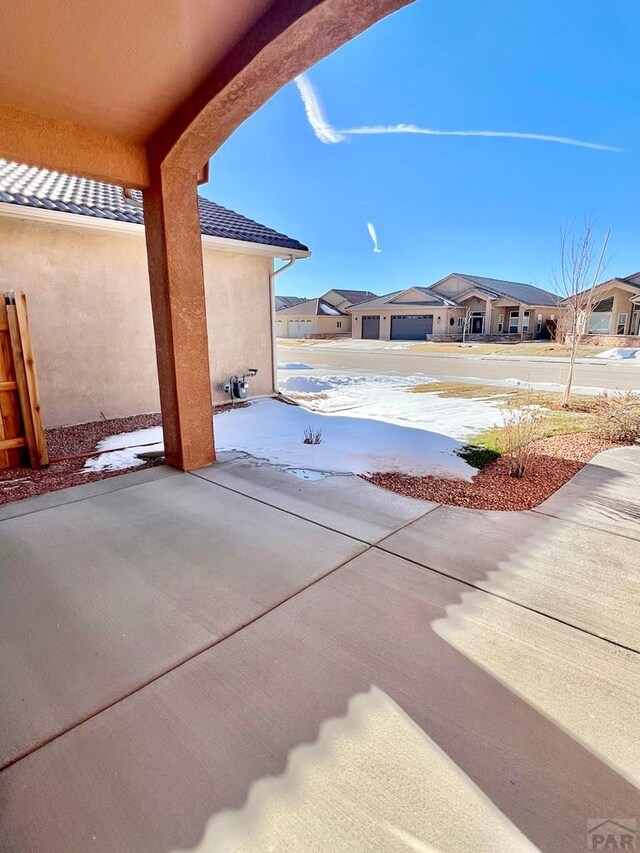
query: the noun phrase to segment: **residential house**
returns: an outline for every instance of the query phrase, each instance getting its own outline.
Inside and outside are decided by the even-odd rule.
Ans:
[[[322,298],[306,300],[293,306],[276,311],[275,332],[277,338],[302,338],[314,336],[321,336],[348,335],[351,321],[349,314],[338,309]]]
[[[453,273],[428,287],[415,286],[357,305],[352,310],[352,337],[391,340],[424,340],[428,338],[460,339],[466,326],[466,334],[475,339],[502,338],[506,340],[553,337],[560,310],[559,299],[555,294],[530,284]]]
[[[361,303],[372,299],[377,298],[377,294],[367,290],[351,290],[331,289],[321,296],[323,299],[339,309],[346,312],[351,308]]]
[[[431,334],[445,334],[450,312],[456,308],[456,303],[426,287],[415,286],[401,291],[397,291],[360,304],[351,309],[353,338],[392,340],[424,340]]]
[[[0,291],[22,290],[26,293],[45,425],[52,426],[135,414],[160,410],[141,193],[125,193],[121,187],[0,159]],[[264,395],[274,392],[272,277],[274,258],[305,258],[310,255],[306,245],[200,196],[199,202],[207,312],[210,376],[214,402],[227,399],[221,385],[232,375],[253,368],[259,369],[251,385],[251,394]]]
[[[275,311],[279,310],[283,308],[287,308],[305,301],[303,297],[287,296],[281,296],[275,295]]]
[[[346,290],[330,289],[319,298],[304,301],[277,309],[275,326],[277,338],[301,338],[313,336],[331,336],[350,335],[352,327],[351,312],[352,307],[376,297],[371,291],[361,290]]]
[[[640,271],[627,277],[616,277],[598,285],[595,292],[597,301],[585,322],[584,335],[603,337],[609,336],[633,338],[638,339],[630,342],[640,344]]]

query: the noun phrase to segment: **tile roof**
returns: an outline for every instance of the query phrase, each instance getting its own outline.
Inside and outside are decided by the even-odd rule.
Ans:
[[[304,301],[289,307],[279,309],[275,312],[279,315],[296,316],[349,316],[344,312],[339,310],[321,298],[317,298]]]
[[[638,272],[622,278],[621,279],[624,283],[635,288],[640,289],[640,272]]]
[[[539,306],[547,305],[552,306],[559,304],[560,297],[548,291],[533,285],[529,284],[457,273],[452,273],[457,277],[465,279],[479,289],[497,296],[512,298],[518,302],[525,304]]]
[[[371,299],[377,298],[377,294],[370,291],[362,290],[347,290],[332,288],[329,292],[333,292],[341,296],[352,305],[360,304],[360,302],[367,301]]]
[[[454,301],[439,294],[427,287],[414,286],[396,291],[377,298],[360,303],[355,306],[358,310],[373,309],[391,308],[395,306],[402,307],[454,306],[457,304]],[[395,298],[411,290],[417,290],[429,298],[426,300],[419,300],[404,302],[394,302]]]
[[[305,301],[302,297],[288,296],[280,296],[276,295],[275,300],[276,310],[279,310],[283,308],[291,307]]]
[[[30,166],[0,158],[0,202],[136,224],[143,225],[142,192],[134,190],[131,198],[126,197],[122,187],[97,181]],[[308,251],[307,247],[298,241],[200,196],[198,200],[202,234],[217,237],[300,251]]]

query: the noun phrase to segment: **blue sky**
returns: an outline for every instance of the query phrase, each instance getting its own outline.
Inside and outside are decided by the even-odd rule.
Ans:
[[[637,34],[640,30],[640,4],[633,0],[420,0],[379,23],[307,72],[328,121],[336,128],[405,124],[445,130],[495,130],[557,135],[615,147],[620,153],[525,139],[445,137],[399,134],[353,136],[339,144],[323,144],[313,133],[294,82],[283,89],[238,129],[211,161],[211,182],[202,190],[206,196],[305,242],[314,254],[277,279],[278,293],[313,297],[332,287],[368,289],[380,294],[417,284],[428,285],[452,271],[551,285],[551,271],[558,255],[558,228],[569,220],[592,216],[600,233],[611,228],[608,274],[625,275],[640,270],[640,66],[637,61]],[[374,223],[382,253],[375,254],[365,223]]]

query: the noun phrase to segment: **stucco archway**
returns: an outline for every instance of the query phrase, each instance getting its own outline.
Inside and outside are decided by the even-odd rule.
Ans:
[[[4,105],[0,107],[0,156],[143,190],[154,327],[167,462],[183,469],[197,468],[215,460],[202,262],[196,184],[210,157],[247,117],[294,77],[380,19],[413,0],[237,0],[231,5],[225,0],[155,0],[151,3],[110,0],[88,5],[85,0],[68,0],[62,5],[33,0],[8,5],[2,12],[5,49],[0,61]]]

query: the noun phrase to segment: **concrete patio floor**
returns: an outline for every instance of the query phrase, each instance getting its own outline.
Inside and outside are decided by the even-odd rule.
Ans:
[[[524,513],[485,513],[408,500],[349,476],[308,483],[247,458],[232,458],[193,474],[152,469],[3,506],[0,510],[2,705],[0,712],[0,851],[441,851],[587,850],[589,820],[640,820],[640,626],[638,620],[640,560],[640,447],[604,452],[538,509]]]

